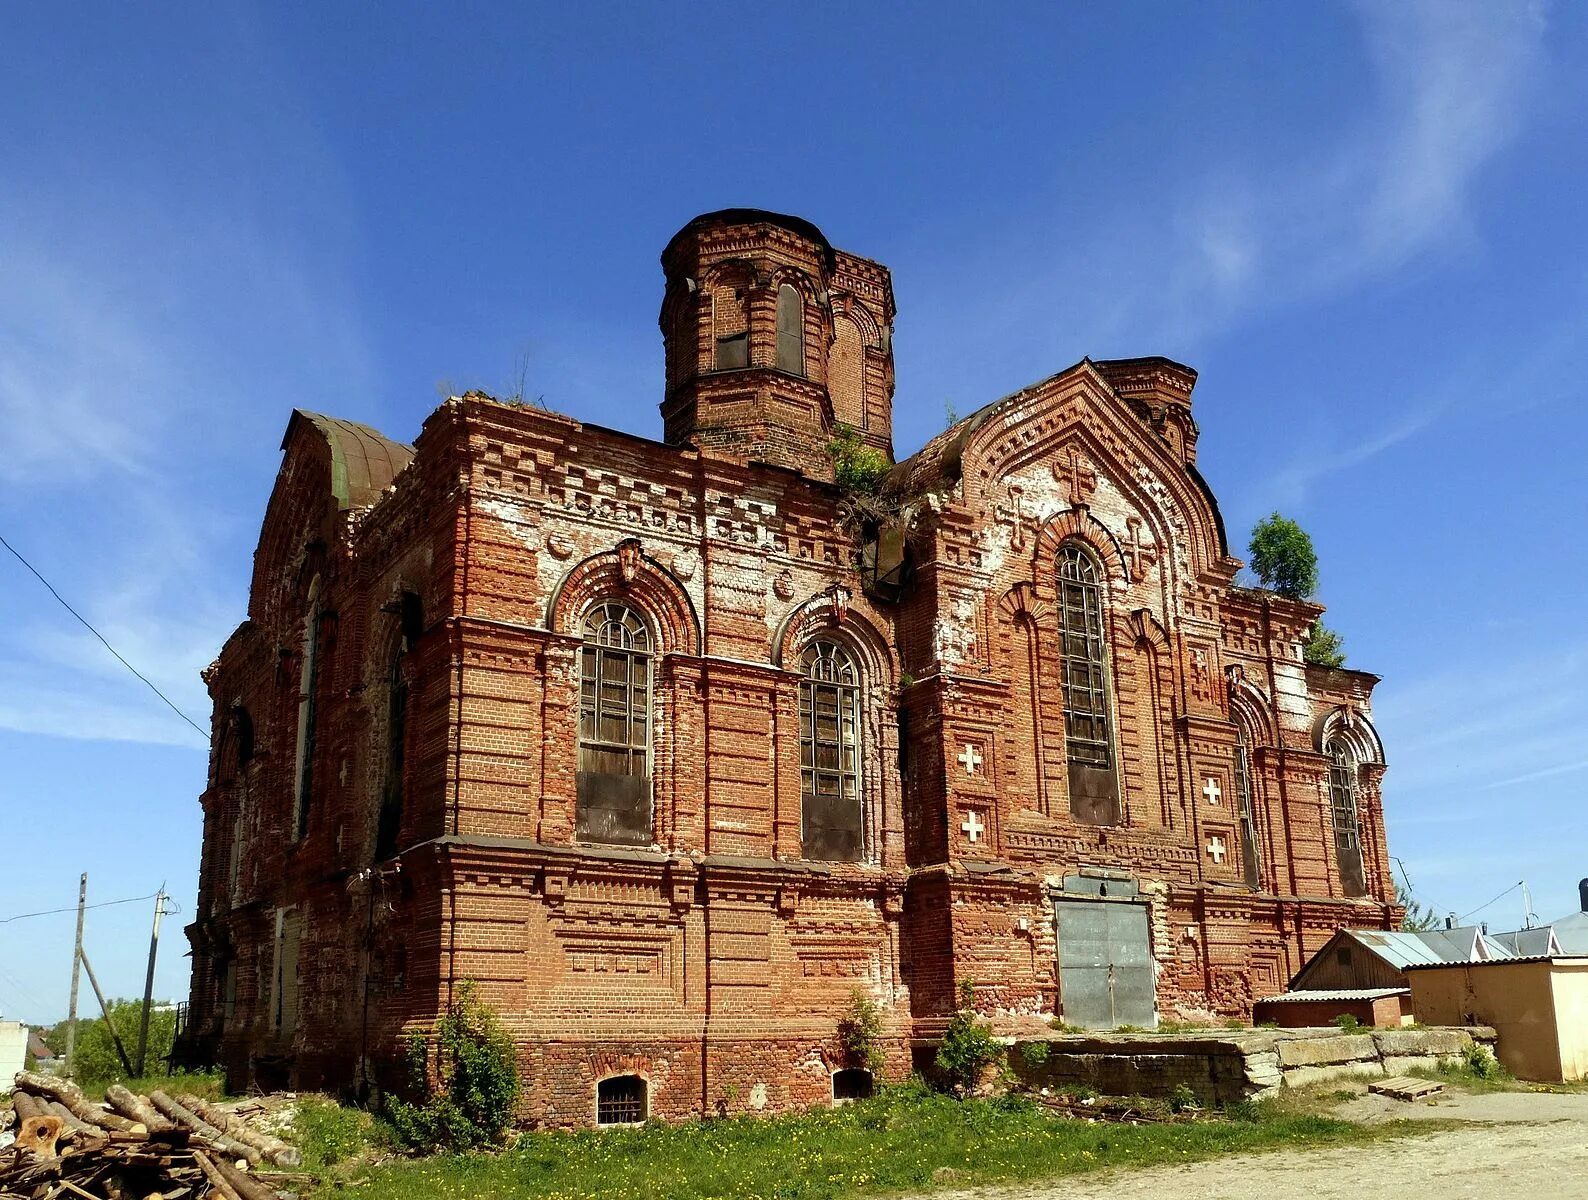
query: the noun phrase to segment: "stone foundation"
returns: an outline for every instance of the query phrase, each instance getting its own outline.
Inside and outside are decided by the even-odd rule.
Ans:
[[[1187,1086],[1205,1106],[1272,1095],[1279,1087],[1294,1087],[1341,1078],[1395,1075],[1414,1068],[1433,1068],[1443,1059],[1458,1057],[1475,1041],[1493,1047],[1497,1033],[1488,1027],[1384,1030],[1355,1032],[1332,1028],[1214,1031],[1186,1034],[1087,1034],[1018,1039],[1010,1047],[1009,1064],[1022,1083],[1034,1088],[1088,1087],[1102,1094],[1168,1097]],[[1031,1048],[1045,1045],[1046,1056]]]

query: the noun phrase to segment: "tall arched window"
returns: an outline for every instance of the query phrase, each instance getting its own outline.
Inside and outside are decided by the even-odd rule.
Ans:
[[[1071,812],[1080,821],[1100,825],[1117,823],[1119,814],[1116,772],[1106,670],[1102,573],[1096,558],[1078,543],[1070,542],[1061,547],[1058,556],[1058,591],[1061,643],[1061,677],[1064,705]]]
[[[652,842],[650,772],[650,693],[652,638],[645,621],[631,608],[617,601],[597,604],[586,617],[580,660],[580,701],[576,831],[581,841],[611,844],[648,845]]]
[[[293,828],[293,839],[301,839],[307,832],[311,800],[319,661],[319,650],[321,619],[321,583],[318,576],[311,582],[308,605],[303,624],[300,664]]]
[[[1346,896],[1361,896],[1366,894],[1360,830],[1356,782],[1357,768],[1354,754],[1344,740],[1335,737],[1326,747],[1330,758],[1329,781],[1331,815],[1337,859],[1343,888]]]
[[[389,678],[388,693],[387,748],[384,786],[377,830],[375,857],[377,861],[386,859],[396,852],[405,798],[405,768],[407,717],[409,690],[405,672],[405,646],[400,640],[393,657]]]
[[[822,638],[809,645],[801,657],[800,726],[803,851],[808,858],[832,861],[858,861],[864,852],[861,792],[859,668],[852,653],[840,643]]]
[[[1261,880],[1259,842],[1256,815],[1256,790],[1251,766],[1249,738],[1245,724],[1236,719],[1237,740],[1234,750],[1234,778],[1236,786],[1237,815],[1240,831],[1244,883],[1255,890],[1259,888]]]
[[[803,303],[799,290],[786,283],[779,286],[776,311],[776,366],[780,370],[799,375],[805,374],[803,323]]]

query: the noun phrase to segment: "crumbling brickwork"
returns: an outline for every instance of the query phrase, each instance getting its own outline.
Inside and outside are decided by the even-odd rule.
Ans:
[[[220,1059],[233,1081],[367,1089],[395,1080],[403,1031],[430,1025],[461,979],[475,980],[520,1044],[527,1118],[565,1127],[595,1123],[600,1081],[637,1074],[654,1116],[770,1110],[827,1101],[845,1057],[837,1028],[857,989],[882,1007],[887,1075],[903,1074],[973,984],[977,1006],[1010,1031],[1090,1011],[1084,990],[1136,971],[1153,1012],[1246,1017],[1339,928],[1396,922],[1379,795],[1384,756],[1370,719],[1371,674],[1306,666],[1300,646],[1318,607],[1239,587],[1215,501],[1195,467],[1194,371],[1162,359],[1081,363],[963,419],[892,470],[880,496],[858,506],[836,486],[827,446],[841,425],[891,460],[893,294],[885,267],[833,249],[807,221],[736,209],[691,221],[664,251],[662,443],[470,393],[432,412],[411,448],[350,422],[295,412],[259,544],[248,615],[206,675],[215,704],[188,1050]],[[1092,963],[1073,932],[1111,903],[1142,912],[1140,944],[1102,942]]]

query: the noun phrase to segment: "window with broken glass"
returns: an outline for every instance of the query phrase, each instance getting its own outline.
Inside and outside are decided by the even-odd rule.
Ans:
[[[647,846],[652,841],[649,768],[650,726],[651,633],[642,618],[631,608],[615,601],[597,605],[586,617],[580,660],[580,705],[576,829],[581,841]]]
[[[1354,755],[1344,741],[1337,738],[1328,743],[1327,751],[1330,757],[1329,784],[1332,823],[1338,866],[1346,896],[1361,896],[1366,892],[1362,852],[1356,782],[1357,767]]]
[[[812,643],[802,655],[799,711],[802,782],[802,829],[804,852],[808,858],[853,861],[862,857],[859,668],[850,650],[837,642],[823,639]]]
[[[1241,840],[1243,875],[1246,885],[1256,890],[1260,885],[1259,844],[1255,808],[1255,785],[1252,773],[1248,734],[1244,724],[1237,720],[1237,739],[1234,751],[1234,769]]]

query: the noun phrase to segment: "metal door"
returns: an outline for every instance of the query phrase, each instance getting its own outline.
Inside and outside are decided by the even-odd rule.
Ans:
[[[1149,944],[1147,906],[1141,904],[1113,902],[1056,901],[1061,1015],[1066,1024],[1103,1029],[1129,1024],[1151,1029],[1157,1023],[1153,961]]]

